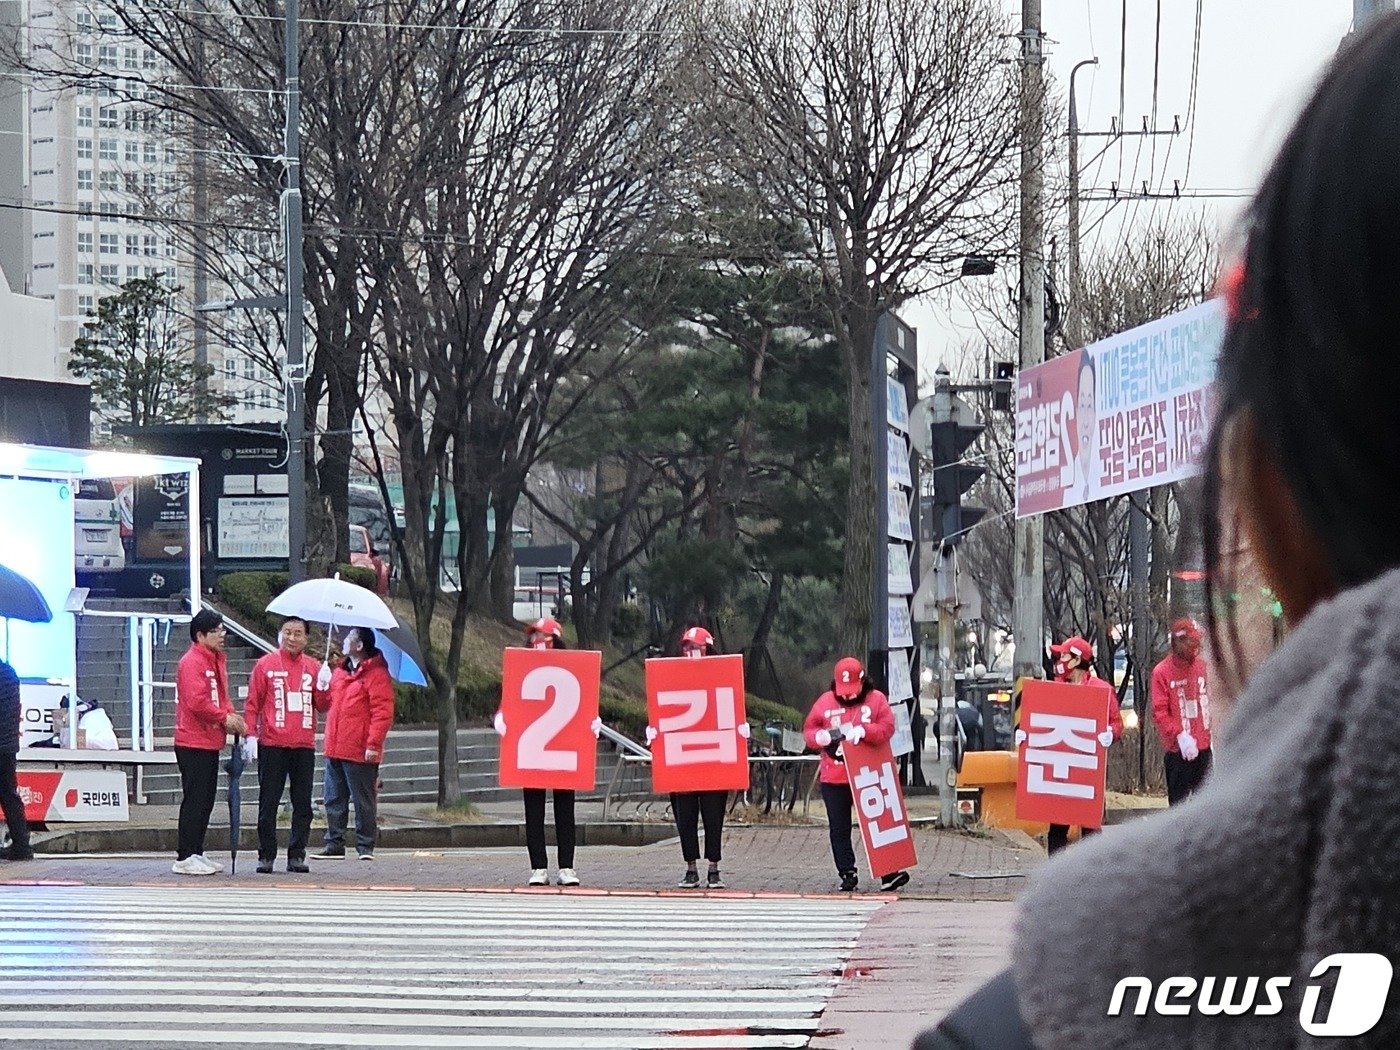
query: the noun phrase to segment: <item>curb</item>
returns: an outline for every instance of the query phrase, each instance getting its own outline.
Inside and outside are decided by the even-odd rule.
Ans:
[[[463,848],[522,848],[526,845],[524,823],[483,823],[381,827],[375,844],[388,848],[415,849]],[[34,837],[34,849],[42,855],[172,852],[177,848],[177,827],[117,828],[74,828]],[[676,836],[671,824],[610,822],[578,825],[577,841],[579,846],[613,846],[636,847],[651,845]],[[210,826],[205,848],[222,851],[229,849],[229,827]],[[239,839],[239,850],[257,851],[256,827],[243,826]],[[552,828],[546,828],[547,840],[553,844]],[[285,829],[279,828],[279,838],[285,838]]]

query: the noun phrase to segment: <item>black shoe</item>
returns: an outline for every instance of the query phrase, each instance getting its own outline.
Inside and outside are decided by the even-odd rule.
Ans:
[[[346,855],[345,846],[327,846],[319,852],[311,855],[313,859],[344,859]]]
[[[269,874],[273,873],[273,861],[260,859],[257,864],[256,868],[256,872],[260,874]]]
[[[707,874],[706,885],[706,889],[725,889],[725,883],[723,882],[718,869],[710,869]]]
[[[698,889],[700,885],[700,881],[698,873],[695,869],[689,869],[685,873],[682,879],[678,884],[679,888],[688,889]]]
[[[906,885],[911,879],[907,871],[900,871],[884,876],[881,881],[881,890],[884,892],[892,892]]]
[[[844,892],[851,892],[855,891],[859,883],[858,873],[852,872],[841,873],[841,884],[840,889]]]
[[[307,874],[311,871],[304,858],[295,859],[295,860],[288,858],[287,869],[288,873],[303,874]]]
[[[6,860],[18,862],[32,860],[35,856],[33,849],[28,846],[21,847],[13,843],[0,852],[0,857]]]

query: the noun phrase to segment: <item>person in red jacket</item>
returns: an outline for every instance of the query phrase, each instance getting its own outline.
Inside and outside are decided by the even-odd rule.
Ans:
[[[1151,684],[1153,717],[1164,748],[1164,767],[1169,803],[1175,805],[1189,797],[1201,784],[1212,766],[1211,725],[1205,660],[1201,657],[1202,630],[1191,618],[1179,618],[1171,626],[1171,652],[1153,670]]]
[[[379,652],[372,628],[354,627],[347,633],[343,646],[345,661],[332,675],[324,744],[325,760],[323,789],[327,823],[323,850],[313,856],[318,859],[336,859],[345,857],[345,837],[351,801],[355,810],[356,849],[361,860],[372,860],[377,831],[377,782],[383,747],[394,716],[394,695],[392,681],[383,655]]]
[[[290,778],[292,817],[287,854],[287,872],[307,873],[306,855],[312,817],[312,795],[314,775],[316,712],[329,709],[329,691],[316,688],[319,664],[304,651],[307,643],[307,623],[294,615],[283,620],[279,634],[279,649],[260,658],[250,673],[244,716],[248,734],[244,742],[245,757],[258,760],[259,790],[258,831],[259,840],[258,873],[271,873],[277,853],[277,817],[283,792]]]
[[[1059,646],[1051,645],[1051,651],[1056,658],[1055,664],[1056,680],[1072,684],[1098,686],[1104,691],[1107,708],[1108,728],[1100,735],[1099,743],[1106,749],[1123,734],[1123,724],[1117,695],[1111,684],[1095,675],[1093,667],[1093,650],[1090,643],[1082,637],[1071,637]],[[1050,824],[1047,845],[1048,852],[1053,855],[1068,844],[1069,825]],[[1081,836],[1097,833],[1099,828],[1081,827]]]
[[[222,617],[211,609],[202,609],[193,616],[189,628],[192,645],[179,661],[176,678],[176,711],[174,747],[181,778],[182,796],[178,821],[177,859],[171,871],[183,875],[210,875],[222,870],[221,865],[204,857],[204,844],[217,790],[218,760],[228,734],[242,735],[247,729],[229,699],[225,653],[225,630]]]
[[[523,788],[527,850],[532,868],[527,886],[543,886],[548,884],[548,871],[545,826],[546,788]],[[577,886],[581,883],[574,867],[576,836],[575,804],[576,792],[568,789],[553,789],[553,802],[559,867],[557,881],[559,886]],[[533,649],[561,649],[566,648],[561,625],[555,619],[546,617],[536,621],[525,628],[527,646]],[[507,728],[503,713],[499,708],[492,720],[497,733],[504,738]],[[595,718],[591,727],[596,738],[601,732],[601,719]]]
[[[831,849],[843,891],[853,892],[859,883],[852,837],[853,798],[846,774],[842,750],[845,743],[858,744],[866,740],[878,744],[888,741],[895,732],[895,719],[886,696],[869,681],[859,660],[853,657],[844,657],[835,664],[832,686],[816,700],[804,723],[804,738],[809,746],[820,751],[819,782],[827,817]],[[909,873],[902,871],[883,876],[881,887],[885,892],[897,890],[909,881]]]
[[[678,886],[683,889],[699,889],[701,885],[698,870],[700,847],[699,829],[702,821],[704,826],[704,855],[708,863],[705,889],[725,889],[720,869],[723,826],[729,795],[727,789],[670,793],[670,800],[686,867]],[[718,654],[711,632],[701,626],[692,626],[683,633],[680,642],[681,657],[699,659]],[[648,747],[652,746],[658,735],[656,727],[648,725],[645,734]],[[741,739],[749,740],[750,728],[746,721],[739,724],[737,731]]]

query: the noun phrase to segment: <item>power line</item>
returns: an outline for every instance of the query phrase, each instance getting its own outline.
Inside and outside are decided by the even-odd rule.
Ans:
[[[1197,0],[1195,20],[1191,81],[1188,103],[1187,130],[1188,136],[1188,151],[1186,167],[1183,183],[1188,185],[1194,149],[1194,136],[1196,128],[1197,99],[1200,53],[1202,34],[1203,0]]]

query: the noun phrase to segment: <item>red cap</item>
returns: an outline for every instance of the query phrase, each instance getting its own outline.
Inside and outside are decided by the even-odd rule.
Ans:
[[[546,617],[538,620],[526,627],[524,632],[528,635],[543,634],[557,639],[562,638],[562,628],[556,619]]]
[[[1082,662],[1087,664],[1093,662],[1093,652],[1092,645],[1082,637],[1074,636],[1067,639],[1059,645],[1051,645],[1051,652],[1057,655],[1067,655],[1072,654],[1078,657]]]
[[[713,638],[711,634],[706,628],[699,626],[693,626],[684,632],[681,639],[682,647],[691,647],[706,649],[713,645]]]
[[[837,662],[834,669],[833,689],[836,696],[842,698],[849,699],[859,694],[863,684],[864,671],[860,661],[853,657],[845,657]]]
[[[1184,637],[1198,641],[1202,638],[1202,632],[1200,627],[1191,617],[1182,617],[1175,620],[1171,626],[1171,634],[1172,638]]]

